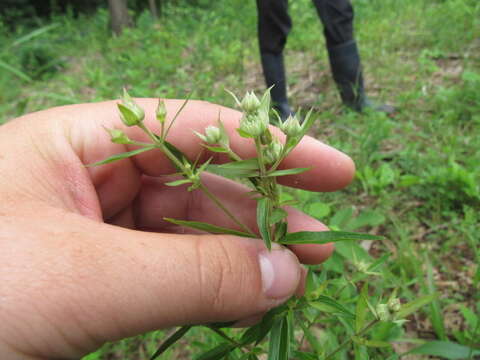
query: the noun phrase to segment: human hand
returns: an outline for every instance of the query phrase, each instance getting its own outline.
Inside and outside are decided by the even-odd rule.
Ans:
[[[204,235],[185,233],[162,219],[167,217],[202,221],[233,228],[235,224],[199,192],[187,192],[184,187],[169,187],[164,184],[174,169],[160,151],[152,151],[111,164],[90,168],[84,166],[125,150],[124,145],[112,144],[102,127],[121,127],[114,101],[55,108],[18,118],[0,128],[0,321],[0,356],[6,359],[78,358],[98,348],[102,343],[169,326],[249,319],[254,318],[286,300],[302,287],[302,268],[298,262],[313,264],[323,262],[332,253],[333,245],[299,245],[266,251],[262,241],[223,235]],[[354,172],[353,163],[346,155],[306,136],[285,161],[283,167],[312,167],[309,172],[283,178],[285,185],[316,191],[332,191],[349,184]],[[244,158],[255,156],[254,146],[234,132],[240,116],[238,112],[203,102],[190,101],[169,133],[169,140],[192,159],[201,151],[201,143],[191,130],[202,132],[207,125],[215,123],[219,112],[231,139],[233,150]],[[206,185],[249,227],[256,228],[255,202],[245,197],[245,188],[214,176],[205,176]],[[293,209],[289,209],[289,231],[317,231],[327,229],[321,223]],[[153,117],[157,101],[153,99],[142,99],[137,101],[145,110],[150,129],[158,126]],[[136,128],[123,128],[131,139],[142,140],[146,136]],[[166,102],[168,114],[174,114],[183,102],[171,100]]]

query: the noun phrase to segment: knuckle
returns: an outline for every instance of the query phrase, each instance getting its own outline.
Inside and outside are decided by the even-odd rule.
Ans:
[[[209,313],[222,314],[228,314],[243,304],[248,303],[247,299],[252,288],[251,284],[252,280],[251,273],[248,268],[248,263],[245,258],[228,239],[223,236],[213,237],[202,237],[201,235],[197,245],[197,259],[199,266],[199,277],[201,300],[203,310]]]

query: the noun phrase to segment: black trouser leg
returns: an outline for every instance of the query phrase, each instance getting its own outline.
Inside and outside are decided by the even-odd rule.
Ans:
[[[324,33],[328,49],[354,40],[353,27],[354,13],[353,8],[349,0],[312,0],[315,6],[324,28]]]
[[[324,27],[324,33],[326,40],[332,74],[340,93],[343,103],[354,110],[361,111],[366,107],[372,108],[378,111],[389,113],[393,113],[395,109],[388,105],[375,103],[368,99],[365,93],[363,79],[362,70],[359,52],[354,37],[353,28],[354,12],[351,4],[349,0],[313,0],[315,7]]]
[[[354,110],[361,111],[365,100],[363,82],[360,59],[353,32],[353,24],[354,14],[352,6],[349,0],[312,0],[315,6],[324,28],[324,33],[326,40],[332,74],[340,93],[343,103]]]
[[[271,92],[272,101],[282,120],[285,120],[292,112],[288,104],[286,85],[286,80],[283,56],[283,50],[292,25],[291,19],[288,13],[288,0],[257,0],[258,22],[258,35],[262,67],[267,87],[272,87]]]

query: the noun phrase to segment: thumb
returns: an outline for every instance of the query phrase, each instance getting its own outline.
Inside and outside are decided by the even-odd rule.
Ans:
[[[108,269],[102,269],[106,281],[118,279],[115,283],[119,286],[116,290],[112,286],[105,295],[105,303],[112,311],[123,313],[124,329],[130,329],[135,333],[148,330],[182,324],[198,324],[211,322],[239,320],[267,310],[285,301],[295,293],[301,278],[301,266],[293,253],[284,247],[274,244],[272,251],[267,251],[261,240],[222,235],[194,235],[158,234],[111,228],[106,231],[119,249],[120,253],[128,255],[112,257]],[[116,298],[122,290],[123,301],[117,302]],[[119,338],[132,334],[118,334]]]
[[[73,214],[62,215],[62,230],[57,230],[54,237],[46,224],[45,242],[37,242],[38,252],[28,243],[28,254],[35,254],[36,274],[30,268],[24,276],[37,276],[38,283],[49,284],[40,289],[42,296],[29,290],[21,293],[22,299],[12,306],[16,313],[33,311],[27,305],[25,309],[17,308],[27,301],[35,301],[35,309],[41,309],[41,317],[34,316],[26,328],[32,336],[50,344],[48,348],[54,348],[56,355],[65,357],[81,355],[93,351],[104,342],[123,338],[156,329],[183,324],[196,324],[240,320],[265,311],[283,302],[293,295],[301,280],[301,266],[293,253],[278,245],[274,245],[272,251],[267,251],[261,240],[219,235],[194,235],[160,234],[136,231],[96,222]],[[51,352],[34,350],[40,355],[49,357]],[[47,336],[45,319],[49,319]]]

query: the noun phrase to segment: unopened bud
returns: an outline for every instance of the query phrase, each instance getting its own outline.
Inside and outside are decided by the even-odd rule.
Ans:
[[[274,163],[280,158],[283,148],[282,143],[281,145],[278,141],[274,141],[269,144],[265,150],[265,160],[268,164],[272,164]]]
[[[364,273],[368,272],[368,270],[370,266],[371,265],[363,261],[359,261],[355,263],[355,265],[360,272]]]
[[[260,101],[254,93],[255,92],[247,92],[245,96],[241,102],[241,107],[244,112],[249,113],[254,113],[259,109],[260,105]]]
[[[156,117],[158,121],[162,124],[164,124],[166,120],[167,112],[164,100],[159,100],[159,102],[156,111]]]
[[[379,320],[384,321],[389,321],[391,317],[390,314],[389,308],[387,304],[379,304],[376,306],[376,310]]]
[[[301,132],[302,128],[298,119],[296,116],[289,115],[289,116],[286,121],[280,124],[281,129],[284,134],[290,137],[297,137]]]
[[[122,103],[117,104],[122,122],[127,126],[132,126],[137,125],[142,122],[145,116],[144,110],[139,106],[135,102],[129,95],[125,89],[123,94]]]
[[[241,120],[240,125],[240,130],[241,130],[247,134],[255,138],[261,136],[266,129],[266,126],[260,121],[259,120],[258,116],[247,115]]]
[[[397,298],[393,298],[388,301],[388,306],[390,310],[394,312],[398,312],[399,311],[401,307],[401,303],[399,299]]]
[[[219,143],[221,139],[221,132],[219,128],[215,126],[211,126],[210,124],[205,130],[205,134],[206,142],[213,145]]]

